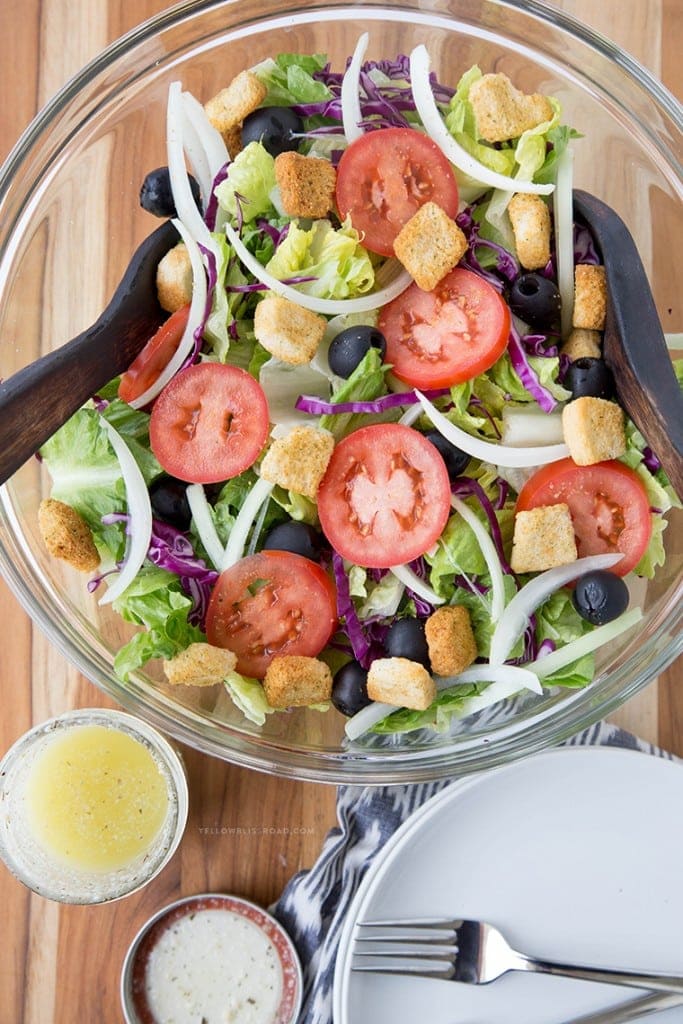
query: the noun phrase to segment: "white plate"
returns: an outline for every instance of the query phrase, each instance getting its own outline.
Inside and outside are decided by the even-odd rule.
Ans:
[[[499,926],[513,946],[534,956],[606,967],[631,967],[683,974],[683,767],[670,761],[622,749],[574,747],[542,753],[501,769],[454,784],[424,805],[402,826],[367,873],[351,907],[341,938],[334,987],[334,1024],[522,1024],[557,1024],[644,994],[640,990],[513,972],[486,986],[350,972],[357,919],[447,916],[481,919]],[[683,1021],[683,1007],[663,1012],[655,1018],[663,1024]]]

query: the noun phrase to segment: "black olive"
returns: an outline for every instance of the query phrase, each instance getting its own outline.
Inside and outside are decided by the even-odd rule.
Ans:
[[[285,551],[300,555],[315,562],[319,562],[323,545],[323,540],[319,532],[309,525],[301,522],[290,521],[278,525],[269,531],[263,545],[263,549]]]
[[[169,524],[182,531],[189,529],[192,516],[186,493],[187,483],[170,476],[160,476],[150,487],[150,500],[154,516],[158,519]]]
[[[430,669],[429,654],[424,624],[421,620],[414,618],[403,618],[394,622],[388,631],[384,644],[385,652],[388,657],[402,657],[419,663]]]
[[[334,374],[347,380],[370,349],[375,347],[379,352],[383,361],[386,353],[386,341],[383,334],[376,328],[369,325],[360,325],[347,328],[335,336],[330,345],[328,356],[329,365]]]
[[[628,589],[622,578],[604,570],[597,570],[585,574],[577,580],[572,597],[575,608],[583,618],[595,625],[602,625],[615,619],[625,611],[629,602],[629,594]]]
[[[461,475],[469,463],[470,457],[467,453],[462,451],[456,446],[450,443],[442,434],[437,431],[428,431],[424,436],[435,446],[441,455],[445,463],[451,481]]]
[[[564,386],[571,391],[573,399],[581,397],[594,397],[609,399],[615,396],[615,387],[613,375],[604,360],[600,358],[583,357],[573,361],[568,367],[564,381]]]
[[[287,107],[262,107],[255,110],[244,119],[241,132],[241,140],[243,148],[253,141],[260,142],[268,152],[274,157],[287,151],[298,149],[299,139],[294,136],[304,131],[304,125],[302,120],[294,111]]]
[[[140,205],[147,211],[158,217],[176,217],[177,213],[172,193],[168,166],[163,166],[148,173],[143,182],[140,192]],[[194,200],[201,212],[201,197],[199,185],[194,176],[188,175]]]
[[[550,330],[559,320],[561,308],[560,294],[556,286],[551,280],[531,271],[522,275],[512,284],[508,294],[508,303],[513,313],[527,324],[539,330]]]
[[[345,716],[350,717],[354,715],[372,702],[368,696],[367,689],[367,671],[356,661],[350,661],[339,669],[334,675],[331,698],[333,705]]]

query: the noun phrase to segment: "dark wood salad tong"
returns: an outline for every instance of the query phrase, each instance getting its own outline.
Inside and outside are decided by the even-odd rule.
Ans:
[[[0,383],[0,485],[4,482],[58,430],[99,389],[127,368],[166,316],[158,304],[155,282],[157,265],[162,257],[178,240],[178,233],[170,221],[166,221],[142,242],[134,254],[109,304],[96,322],[82,333],[58,349],[45,355]]]
[[[607,313],[602,353],[613,374],[619,400],[659,460],[678,496],[683,499],[683,395],[677,381],[647,277],[635,243],[628,229],[617,213],[602,201],[583,191],[574,190],[574,214],[589,228],[599,249],[606,273],[607,289]]]

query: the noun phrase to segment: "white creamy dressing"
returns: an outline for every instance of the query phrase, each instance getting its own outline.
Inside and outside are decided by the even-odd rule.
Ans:
[[[282,995],[283,974],[277,951],[266,934],[249,920],[229,910],[206,909],[185,915],[164,931],[151,952],[145,972],[145,992],[149,1008],[156,1024],[273,1024]]]

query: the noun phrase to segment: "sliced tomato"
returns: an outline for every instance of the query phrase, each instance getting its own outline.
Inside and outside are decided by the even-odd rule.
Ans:
[[[432,292],[424,292],[415,283],[381,310],[378,325],[387,341],[386,363],[392,364],[395,376],[414,387],[423,388],[447,387],[471,379],[492,366],[506,349],[510,328],[510,312],[508,306],[492,286],[473,272],[457,267],[447,275]]]
[[[207,638],[211,644],[233,651],[237,657],[237,671],[246,675],[262,679],[274,657],[284,655],[317,656],[326,645],[335,629],[337,619],[335,587],[322,568],[311,560],[294,553],[268,550],[244,558],[220,575],[210,598],[206,620]]]
[[[258,382],[245,371],[234,366],[214,363],[199,363],[180,371],[165,387],[156,400],[150,418],[150,443],[153,453],[167,473],[184,481],[200,483],[215,483],[237,476],[255,462],[266,440],[269,427],[269,412],[264,392]]]
[[[344,152],[338,166],[336,192],[337,207],[343,219],[350,215],[352,226],[363,235],[363,244],[371,251],[387,256],[393,255],[393,243],[402,227],[425,202],[431,201],[439,205],[453,219],[458,211],[458,188],[452,167],[437,145],[426,135],[408,128],[387,128],[368,132],[350,144]]]
[[[120,379],[118,394],[121,400],[128,403],[137,399],[153,385],[176,351],[184,333],[187,324],[190,308],[189,304],[180,308],[167,319],[147,343]]]
[[[588,466],[579,466],[568,458],[545,466],[534,474],[523,487],[518,498],[516,510],[524,511],[541,506],[563,503],[568,505],[573,522],[579,557],[621,551],[625,557],[610,570],[622,577],[638,563],[647,548],[651,535],[652,517],[645,487],[635,472],[618,461],[606,461]]]
[[[442,457],[434,445],[421,434],[411,428],[397,424],[380,424],[359,429],[346,437],[336,446],[318,492],[318,510],[322,528],[332,546],[345,558],[358,565],[373,568],[385,568],[411,561],[429,549],[442,533],[450,513],[450,490],[448,474]]]

